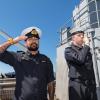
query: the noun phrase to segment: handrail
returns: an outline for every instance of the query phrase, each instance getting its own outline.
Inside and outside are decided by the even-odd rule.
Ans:
[[[0,83],[2,81],[15,81],[17,79],[15,78],[2,78],[4,79],[0,79]]]
[[[2,90],[6,88],[6,89],[9,88],[15,88],[16,82],[10,82],[8,83],[0,83],[0,90]]]

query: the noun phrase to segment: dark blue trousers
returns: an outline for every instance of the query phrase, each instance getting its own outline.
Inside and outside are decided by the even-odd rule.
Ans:
[[[97,100],[96,90],[96,86],[93,82],[87,81],[86,82],[78,79],[69,79],[69,100]]]

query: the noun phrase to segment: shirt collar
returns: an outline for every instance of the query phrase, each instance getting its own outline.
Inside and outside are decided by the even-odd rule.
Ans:
[[[84,47],[83,46],[81,47],[77,46],[72,43],[72,47],[77,48],[79,50],[80,50]]]
[[[28,49],[26,53],[26,54],[31,57],[35,57],[39,55],[39,50],[38,53],[36,55],[32,55],[32,54]]]

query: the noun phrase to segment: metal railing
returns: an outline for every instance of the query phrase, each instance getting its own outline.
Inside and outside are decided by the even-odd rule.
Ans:
[[[14,95],[15,86],[16,82],[14,81],[17,79],[13,78],[6,78],[4,79],[0,79],[0,100],[12,100],[12,99]]]
[[[0,92],[0,100],[12,100],[13,98],[14,92],[14,88],[11,88],[7,89],[1,89]]]

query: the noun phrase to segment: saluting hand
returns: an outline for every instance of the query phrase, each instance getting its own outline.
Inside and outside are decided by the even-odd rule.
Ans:
[[[21,36],[19,36],[15,38],[14,37],[14,42],[17,43],[22,40],[26,40],[27,38],[27,36],[19,35]]]
[[[89,45],[90,44],[90,40],[89,37],[85,36],[84,39],[84,43],[85,45]]]

